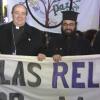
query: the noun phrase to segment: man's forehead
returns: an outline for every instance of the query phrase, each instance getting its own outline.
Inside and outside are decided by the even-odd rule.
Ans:
[[[16,10],[22,9],[26,11],[26,8],[22,5],[18,5],[13,9]]]
[[[63,23],[76,23],[76,21],[72,20],[63,20]]]

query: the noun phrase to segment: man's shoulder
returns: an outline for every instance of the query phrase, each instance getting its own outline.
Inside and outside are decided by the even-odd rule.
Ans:
[[[25,27],[28,28],[36,30],[40,30],[36,28],[35,27],[30,25],[27,23],[25,23]]]
[[[12,25],[11,22],[9,23],[4,23],[0,25],[0,32],[7,31],[11,30]]]
[[[85,35],[84,34],[82,31],[78,30],[76,32],[76,36],[79,37],[83,36],[82,37]]]
[[[99,37],[100,39],[100,30],[96,33],[96,37]]]
[[[59,44],[63,42],[64,38],[63,38],[62,34],[56,33],[51,34],[53,33],[49,34],[49,41],[52,43],[59,43]]]
[[[35,34],[36,32],[37,34],[40,33],[44,32],[36,28],[35,27],[30,25],[26,23],[25,26],[25,30]]]
[[[2,27],[7,27],[11,25],[11,21],[10,23],[4,23],[0,24],[0,28],[1,27],[4,28]]]

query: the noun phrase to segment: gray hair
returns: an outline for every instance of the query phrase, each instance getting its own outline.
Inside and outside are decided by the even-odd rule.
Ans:
[[[26,10],[26,16],[28,13],[28,11],[25,5],[21,4],[17,4],[12,7],[12,12],[11,13],[13,14],[15,8],[20,5],[24,7]]]

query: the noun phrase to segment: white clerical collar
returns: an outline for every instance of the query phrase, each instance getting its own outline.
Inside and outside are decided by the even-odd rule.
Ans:
[[[16,29],[19,29],[19,26],[16,26]]]

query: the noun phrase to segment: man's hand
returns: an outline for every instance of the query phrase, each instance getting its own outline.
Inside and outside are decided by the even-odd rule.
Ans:
[[[38,60],[41,61],[42,61],[46,59],[46,55],[41,53],[39,53],[37,57]]]
[[[61,55],[57,54],[55,55],[53,55],[53,60],[56,62],[62,61],[60,60],[62,59]]]

